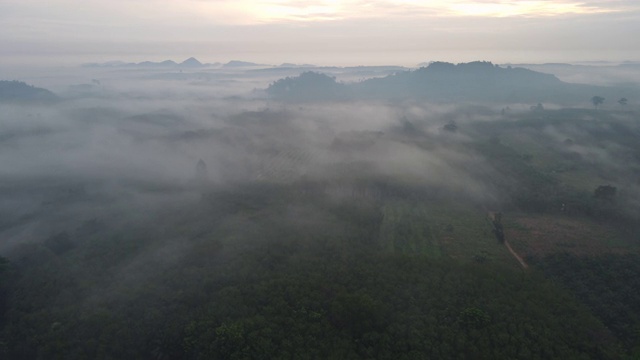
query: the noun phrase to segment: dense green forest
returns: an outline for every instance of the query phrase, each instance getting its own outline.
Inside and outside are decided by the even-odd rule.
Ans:
[[[62,240],[24,250],[11,270],[9,306],[4,326],[4,350],[8,358],[239,358],[487,358],[613,358],[624,352],[621,340],[567,290],[545,279],[538,271],[524,272],[515,265],[489,260],[460,262],[445,258],[383,249],[371,242],[380,224],[380,214],[367,207],[342,205],[325,209],[333,225],[339,228],[337,239],[321,229],[298,229],[278,225],[279,219],[265,209],[253,209],[245,235],[232,225],[215,224],[204,234],[189,234],[190,247],[179,262],[166,264],[163,258],[146,264],[128,265],[127,279],[114,281],[116,268],[153,243],[155,235],[122,230],[88,237],[92,242],[56,255],[56,247]],[[242,249],[237,247],[238,236],[245,237]],[[182,219],[189,228],[198,227],[187,219]],[[75,243],[74,235],[61,235]]]
[[[227,142],[270,158],[260,164],[258,175],[250,179],[173,187],[139,181],[126,183],[126,197],[145,196],[147,206],[103,212],[91,219],[82,213],[116,205],[117,197],[91,192],[100,186],[83,179],[31,182],[3,179],[1,194],[45,194],[39,211],[13,219],[7,211],[0,227],[6,235],[35,218],[50,216],[54,224],[35,241],[16,244],[0,258],[0,353],[3,359],[628,359],[640,358],[640,250],[638,212],[639,126],[636,112],[571,109],[498,112],[470,106],[438,118],[438,131],[429,131],[430,122],[406,118],[380,133],[350,131],[333,136],[327,151],[339,158],[312,175],[297,176],[295,170],[313,156],[267,140],[271,132],[299,136],[277,111],[249,112],[234,117],[238,127],[188,133],[190,142],[198,136]],[[401,168],[375,167],[385,160],[372,155],[378,145],[387,152],[410,149],[417,157],[435,153],[464,165],[464,176],[434,160],[449,175],[438,181]],[[272,131],[261,127],[260,122],[275,118]],[[467,114],[482,114],[484,121],[466,121]],[[511,247],[529,264],[525,267],[510,253]],[[207,177],[203,161],[198,176]],[[157,200],[169,193],[171,201]],[[249,130],[261,136],[249,139]],[[497,239],[497,227],[506,239]],[[74,221],[62,221],[72,213]]]

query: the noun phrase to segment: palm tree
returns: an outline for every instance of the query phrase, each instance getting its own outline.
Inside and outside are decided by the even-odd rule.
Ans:
[[[602,105],[604,101],[606,99],[600,96],[595,96],[591,98],[591,101],[595,107],[596,111],[598,109],[598,105]]]

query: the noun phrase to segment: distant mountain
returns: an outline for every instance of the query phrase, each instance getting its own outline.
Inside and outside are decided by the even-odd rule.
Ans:
[[[142,67],[159,67],[176,66],[176,65],[175,61],[167,60],[161,62],[147,61],[140,62],[136,64],[128,64],[126,65],[130,65]]]
[[[624,62],[626,63],[619,64],[618,67],[621,68],[640,68],[640,62]]]
[[[283,63],[277,67],[284,68],[311,68],[316,67],[315,65],[311,64],[302,64],[286,63]]]
[[[190,68],[194,68],[206,66],[199,61],[193,57],[191,57],[186,60],[180,63],[176,63],[175,61],[171,60],[167,60],[160,62],[153,62],[147,61],[135,64],[133,64],[134,66],[145,67],[171,67]]]
[[[158,64],[161,66],[165,66],[170,67],[178,65],[175,61],[171,60],[165,60]]]
[[[167,60],[160,62],[146,61],[135,63],[127,63],[120,61],[111,61],[103,63],[92,63],[84,64],[83,67],[129,67],[152,68],[180,68],[184,69],[189,68],[214,67],[221,66],[225,68],[232,68],[265,67],[270,65],[261,64],[250,62],[235,60],[230,61],[224,64],[216,63],[202,63],[194,57],[191,57],[179,63],[172,60]],[[301,67],[314,66],[312,65],[295,65],[291,64],[292,66]]]
[[[103,63],[94,63],[84,64],[83,67],[131,67],[154,68],[194,68],[210,66],[216,66],[220,63],[210,64],[206,64],[202,63],[195,58],[191,57],[180,63],[178,63],[172,60],[165,60],[160,62],[146,61],[141,62],[137,63],[127,63],[120,61],[111,61]]]
[[[190,57],[190,58],[186,60],[179,64],[179,66],[184,67],[188,67],[192,68],[197,67],[203,67],[204,65],[194,57]]]
[[[225,68],[229,68],[248,67],[265,66],[267,65],[250,62],[236,60],[232,60],[222,66]]]
[[[402,98],[413,97],[430,98],[434,100],[465,100],[488,101],[498,100],[503,101],[519,101],[531,99],[538,101],[539,94],[551,88],[559,86],[562,82],[553,75],[536,72],[521,68],[503,68],[488,62],[478,62],[455,64],[443,62],[433,62],[429,66],[413,71],[407,71],[381,78],[367,80],[354,85],[356,92],[366,97]]]
[[[531,103],[546,102],[565,103],[588,102],[592,96],[598,95],[614,99],[640,95],[637,88],[631,95],[628,89],[565,83],[553,75],[516,67],[501,67],[488,62],[477,61],[468,63],[454,64],[442,62],[432,62],[429,66],[412,71],[402,71],[380,78],[374,78],[351,84],[343,84],[336,82],[334,78],[318,73],[306,72],[297,77],[281,79],[269,86],[267,93],[274,98],[320,100],[341,98],[348,99],[391,99],[418,98],[444,102],[467,101],[514,103],[518,102]]]
[[[48,90],[29,85],[23,82],[15,81],[4,81],[0,80],[0,101],[5,102],[49,102],[57,100],[58,98],[55,94]]]

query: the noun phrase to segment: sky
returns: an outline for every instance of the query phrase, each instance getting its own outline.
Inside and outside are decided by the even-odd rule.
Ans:
[[[115,60],[134,61],[171,59],[180,61],[193,56],[204,62],[250,61],[272,64],[287,62],[326,65],[381,65],[386,64],[414,66],[422,62],[438,60],[456,62],[484,60],[502,63],[576,62],[581,61],[640,61],[640,43],[635,37],[640,31],[640,0],[533,0],[527,1],[453,0],[447,1],[431,0],[300,0],[0,0],[0,64],[101,62]]]

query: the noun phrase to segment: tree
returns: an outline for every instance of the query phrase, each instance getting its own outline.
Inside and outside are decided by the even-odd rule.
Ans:
[[[498,212],[496,213],[495,213],[493,217],[492,222],[494,228],[493,231],[497,239],[500,243],[504,243],[505,242],[503,225],[501,224],[502,213]]]
[[[458,321],[466,328],[480,328],[485,326],[489,323],[491,319],[489,315],[483,310],[475,307],[468,307],[461,311],[458,317]]]
[[[4,323],[6,308],[8,303],[7,284],[6,272],[8,271],[9,267],[9,263],[7,259],[0,257],[0,329],[4,328]],[[0,334],[0,354],[4,353],[3,352],[3,347],[2,338]]]
[[[616,194],[617,188],[613,186],[609,185],[602,185],[597,187],[594,191],[594,197],[598,199],[601,199],[611,201],[613,200]]]
[[[0,257],[0,274],[5,270],[8,268],[8,264],[9,264],[8,260],[2,257]]]
[[[197,182],[201,184],[205,184],[207,182],[208,178],[208,172],[206,164],[201,158],[197,163],[196,168],[196,173],[195,177]]]
[[[443,127],[444,130],[452,132],[456,132],[458,128],[455,122],[453,121],[451,121]]]
[[[627,104],[628,99],[627,101],[627,99],[623,97],[624,98],[619,99],[618,102],[621,106],[626,106]]]
[[[530,110],[534,112],[538,112],[544,110],[543,104],[539,103],[536,105],[530,106]]]
[[[591,102],[592,102],[596,109],[597,111],[598,106],[602,104],[605,100],[606,99],[600,96],[595,96],[591,98]]]

